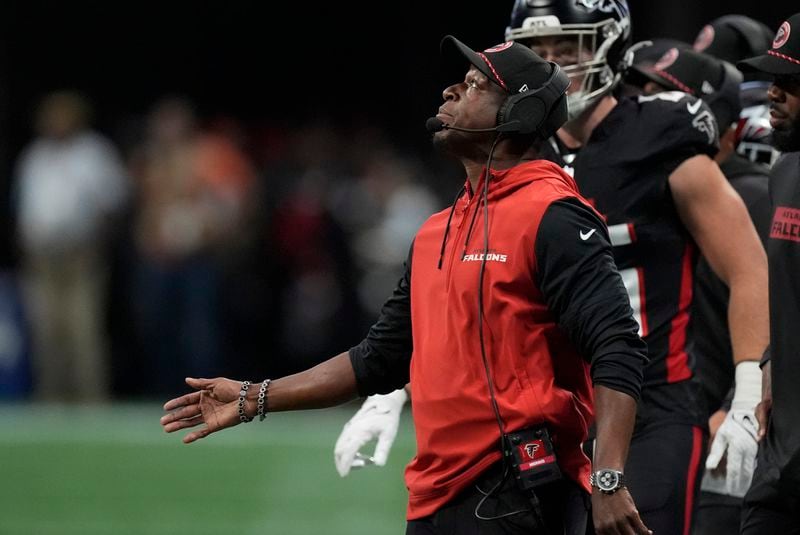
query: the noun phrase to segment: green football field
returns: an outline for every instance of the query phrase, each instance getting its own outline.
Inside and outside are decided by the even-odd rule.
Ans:
[[[78,407],[0,404],[0,535],[64,535],[269,534],[292,535],[325,534],[403,534],[406,492],[402,479],[403,468],[414,452],[414,437],[410,415],[407,411],[386,468],[369,467],[340,479],[333,463],[333,446],[342,426],[360,404],[335,409],[269,415],[264,422],[253,421],[187,446],[180,443],[180,434],[166,435],[160,428],[161,407],[156,404],[117,405],[105,407]]]

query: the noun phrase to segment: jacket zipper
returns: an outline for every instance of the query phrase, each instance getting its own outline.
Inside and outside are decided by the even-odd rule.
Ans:
[[[471,190],[468,190],[469,200],[460,215],[461,218],[456,227],[457,232],[452,241],[452,245],[446,272],[445,286],[447,294],[449,293],[451,280],[452,280],[452,271],[457,252],[461,250],[461,242],[460,238],[462,237],[464,224],[469,218],[475,196]]]

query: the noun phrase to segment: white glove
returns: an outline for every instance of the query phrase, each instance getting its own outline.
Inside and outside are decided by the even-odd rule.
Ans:
[[[758,446],[757,440],[758,424],[755,414],[755,408],[761,398],[761,385],[762,375],[758,362],[752,361],[740,362],[736,367],[734,398],[729,412],[718,430],[706,461],[706,470],[713,470],[718,467],[722,459],[726,457],[725,475],[707,472],[701,486],[702,490],[738,497],[743,497],[750,485],[755,467],[755,462]]]
[[[374,395],[367,397],[361,408],[355,414],[345,425],[335,445],[334,455],[336,468],[341,477],[346,477],[352,468],[361,468],[370,463],[380,466],[385,465],[392,445],[396,435],[403,406],[408,398],[405,389],[400,389],[385,395]],[[359,449],[374,438],[378,438],[373,457],[368,457],[359,453]]]

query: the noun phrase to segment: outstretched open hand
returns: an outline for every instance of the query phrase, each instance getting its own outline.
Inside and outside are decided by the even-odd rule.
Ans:
[[[166,433],[170,433],[204,424],[206,426],[183,436],[183,442],[188,444],[223,429],[235,426],[240,423],[238,411],[238,401],[241,382],[225,378],[203,379],[187,378],[186,383],[196,391],[168,401],[164,406],[164,411],[173,411],[161,418],[160,422]]]

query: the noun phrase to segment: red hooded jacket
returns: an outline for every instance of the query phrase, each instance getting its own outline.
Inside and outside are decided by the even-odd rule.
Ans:
[[[545,423],[552,436],[559,466],[565,475],[588,491],[589,461],[580,448],[592,419],[592,381],[637,397],[646,356],[621,278],[615,267],[607,232],[601,217],[579,196],[573,179],[554,163],[539,160],[492,172],[488,190],[489,240],[483,279],[483,337],[495,395],[506,433]],[[416,234],[407,271],[367,338],[349,352],[361,394],[389,391],[411,381],[413,414],[418,452],[405,471],[409,493],[408,520],[430,516],[476,480],[485,469],[501,458],[500,431],[492,406],[482,355],[479,326],[479,277],[484,254],[484,214],[480,194],[473,194],[467,185],[467,194],[456,201],[451,214],[446,210],[431,216]]]

